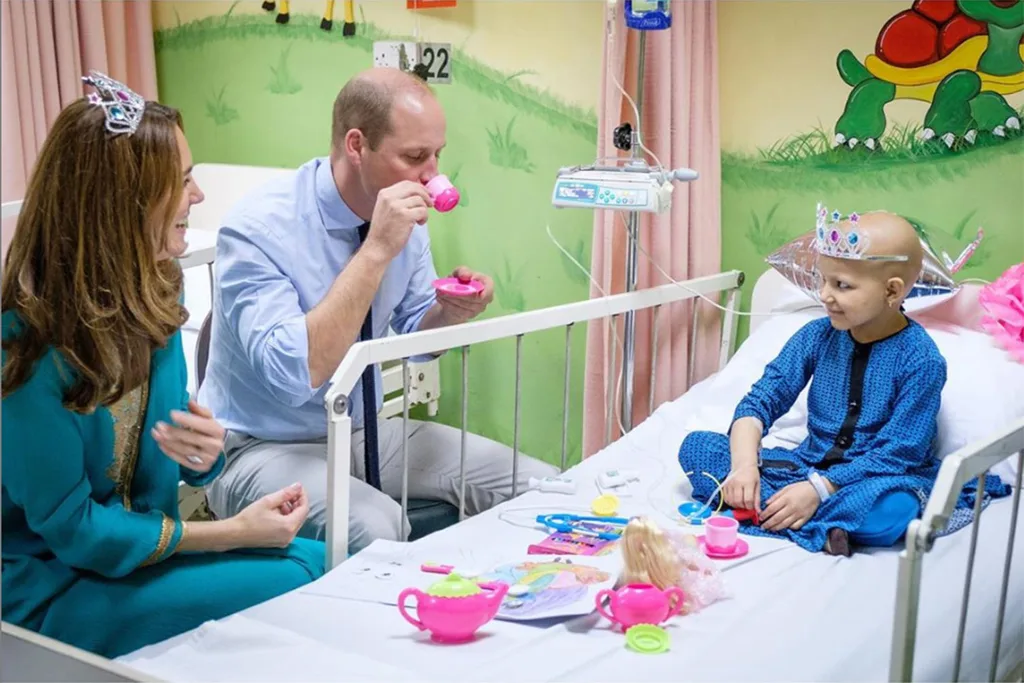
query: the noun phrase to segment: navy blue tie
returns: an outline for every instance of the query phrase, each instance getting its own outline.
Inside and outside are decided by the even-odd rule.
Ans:
[[[364,444],[365,481],[376,489],[381,490],[379,462],[378,433],[376,402],[375,375],[375,366],[371,364],[364,369],[361,381],[362,387],[364,430],[365,437]],[[361,327],[360,341],[373,340],[372,309],[372,302]],[[359,228],[360,246],[365,242],[370,226],[370,222],[364,222]]]

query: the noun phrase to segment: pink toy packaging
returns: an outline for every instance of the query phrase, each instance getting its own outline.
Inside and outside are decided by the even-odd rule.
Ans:
[[[583,556],[606,555],[614,549],[616,541],[596,537],[592,535],[569,531],[571,532],[555,532],[539,543],[528,546],[528,554],[559,555],[578,555]]]

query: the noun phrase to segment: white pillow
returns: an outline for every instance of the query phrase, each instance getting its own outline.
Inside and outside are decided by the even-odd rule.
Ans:
[[[1024,416],[1024,365],[1014,361],[985,334],[961,328],[953,330],[928,328],[929,332],[947,363],[947,377],[938,418],[938,456],[944,457],[969,444],[976,443]],[[733,358],[714,379],[715,404],[699,411],[699,428],[726,432],[736,405],[761,376],[766,365],[777,356],[788,339],[805,324],[821,315],[820,310],[792,313],[765,319],[741,346]],[[805,388],[790,411],[774,424],[764,442],[765,447],[796,448],[807,437],[807,389]],[[1016,480],[1016,454],[991,469],[1010,485]]]
[[[938,423],[939,456],[944,457],[964,447],[989,437],[995,432],[1024,417],[1024,366],[1010,358],[1009,354],[994,344],[988,335],[958,327],[956,332],[934,329],[928,330],[947,362],[947,382],[943,391]],[[1015,453],[1005,461],[992,468],[1007,484],[1015,483],[1017,458]]]

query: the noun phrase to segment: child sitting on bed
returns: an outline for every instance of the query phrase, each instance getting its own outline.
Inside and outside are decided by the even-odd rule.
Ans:
[[[714,483],[700,472],[727,479],[722,489],[725,502],[734,508],[755,509],[761,526],[744,529],[756,534],[785,535],[805,549],[849,556],[852,544],[887,547],[900,540],[910,522],[917,517],[938,473],[939,462],[933,451],[941,393],[946,379],[946,363],[926,330],[903,314],[902,303],[921,271],[923,255],[919,238],[909,222],[886,211],[843,217],[819,207],[816,239],[820,297],[829,315],[806,324],[790,339],[736,409],[729,435],[693,431],[682,443],[678,457],[685,472],[692,472],[693,498],[704,501],[714,494]],[[812,376],[808,399],[808,437],[795,449],[761,449],[761,441],[776,420],[788,412]],[[958,505],[972,506],[977,480],[966,485]],[[997,496],[1009,493],[995,477],[986,491]]]

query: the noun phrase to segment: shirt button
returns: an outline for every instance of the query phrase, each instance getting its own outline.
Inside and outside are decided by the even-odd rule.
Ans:
[[[859,405],[857,401],[850,401],[849,404],[849,408],[852,409],[856,409]]]
[[[836,440],[839,446],[844,448],[849,446],[850,440],[845,436],[841,436]]]

